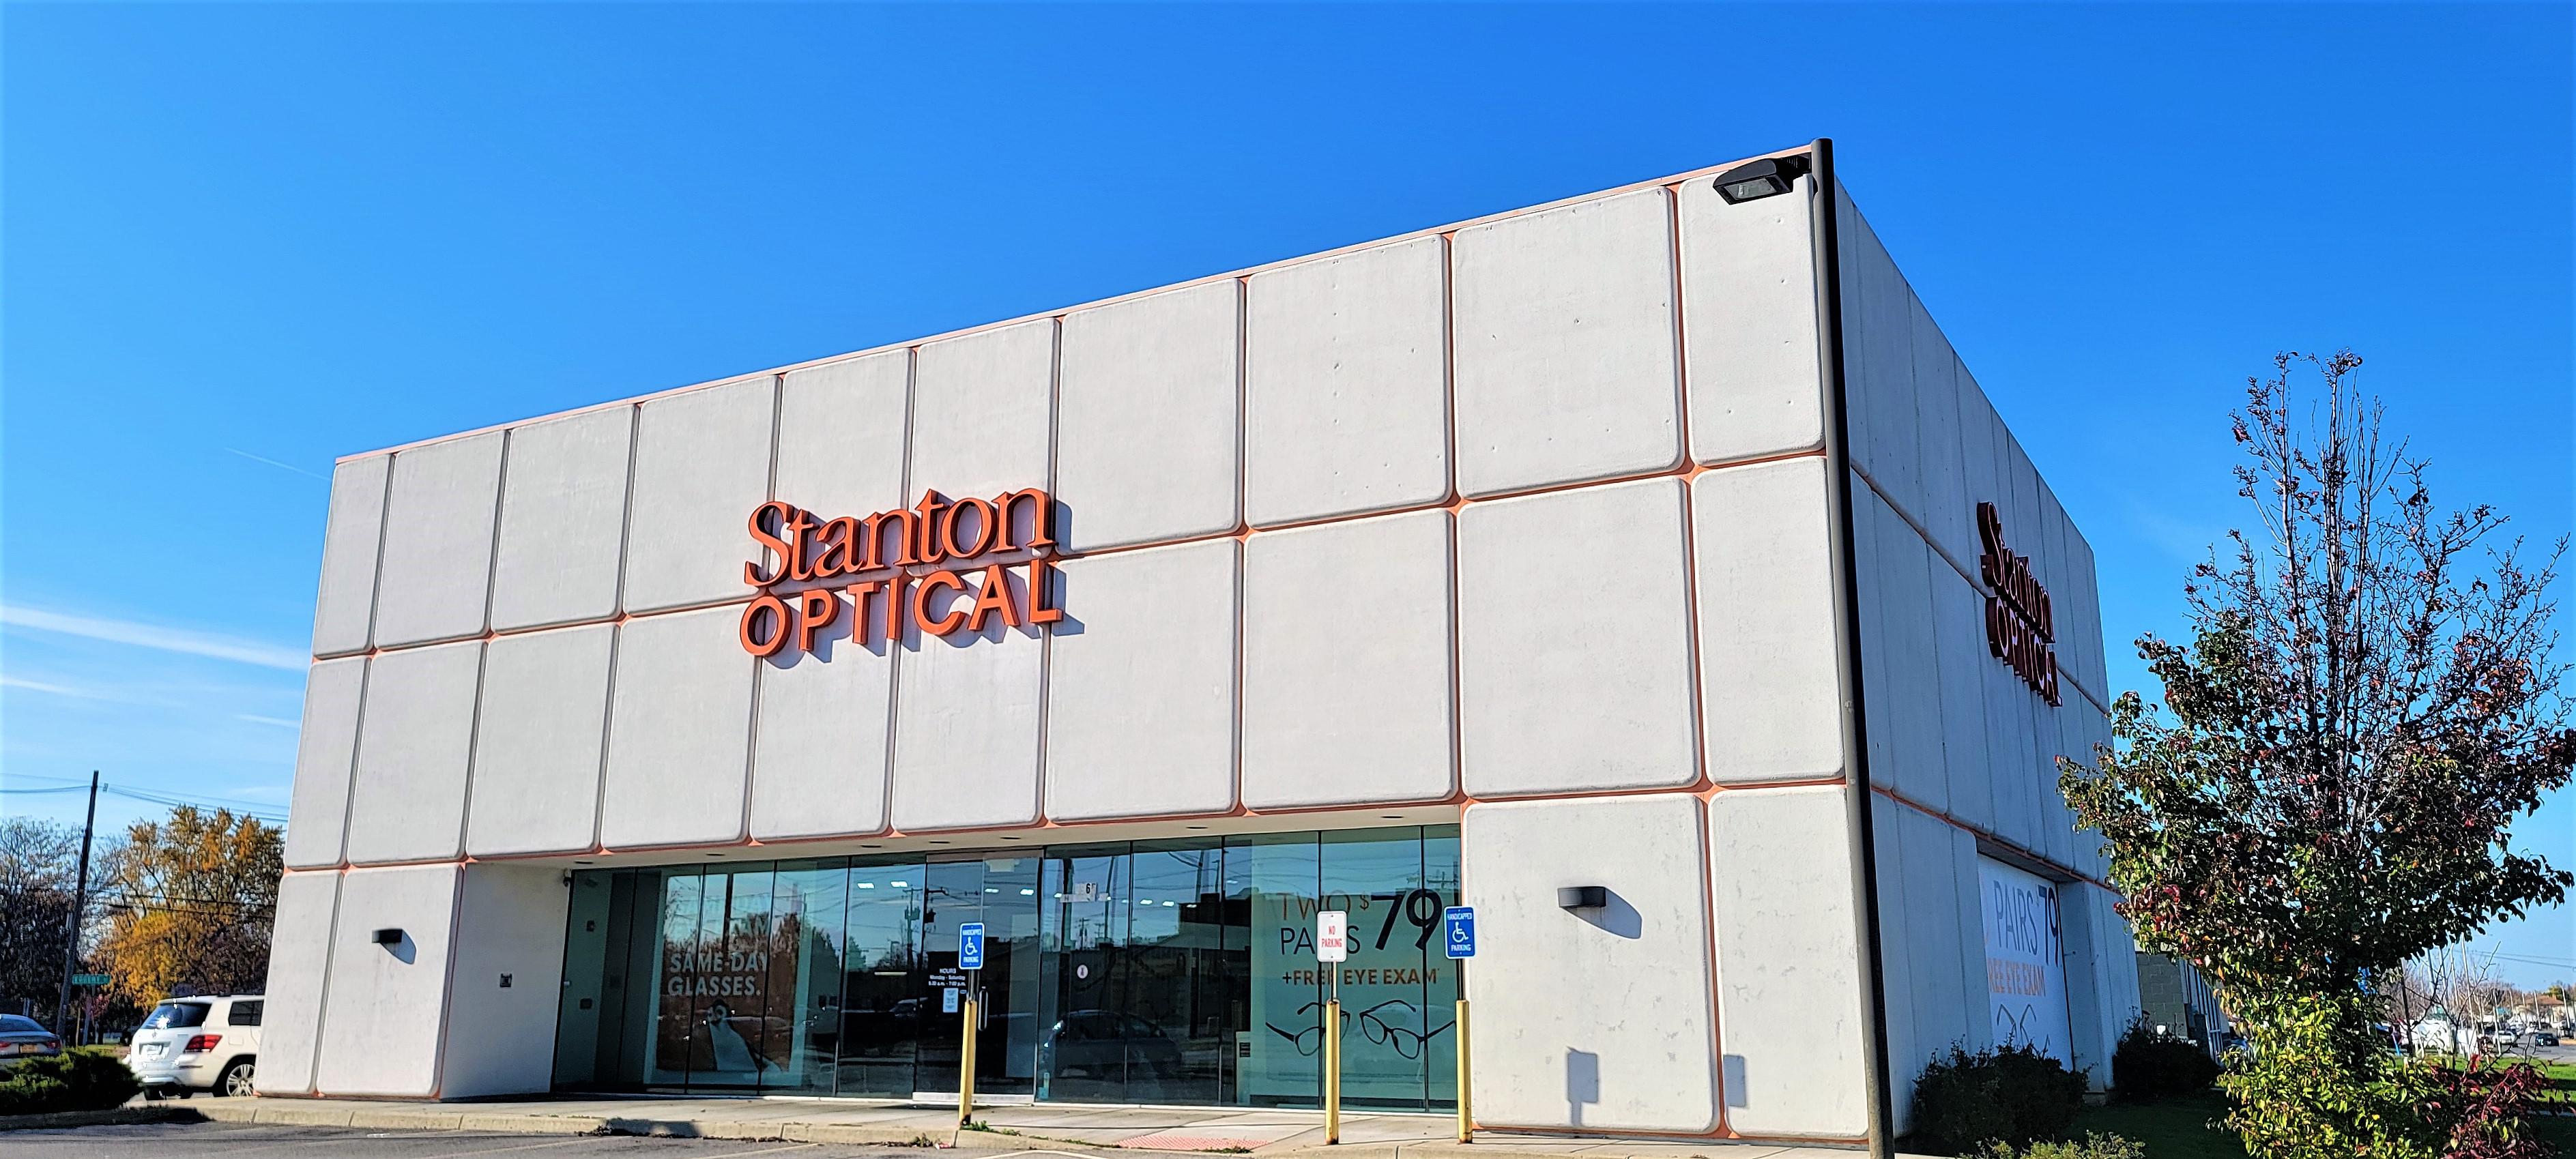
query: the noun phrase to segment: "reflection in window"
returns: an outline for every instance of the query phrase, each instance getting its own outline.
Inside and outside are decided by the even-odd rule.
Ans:
[[[757,865],[581,871],[573,879],[557,1040],[555,1084],[565,1090],[781,1091],[903,1097],[955,1083],[959,1014],[943,1004],[963,981],[955,965],[956,926],[986,922],[985,1021],[979,1033],[979,1089],[1063,1101],[1312,1106],[1320,1102],[1322,1017],[1328,977],[1313,957],[1314,915],[1325,907],[1349,912],[1354,953],[1340,968],[1347,1103],[1407,1109],[1453,1105],[1455,971],[1436,942],[1440,910],[1459,899],[1455,827],[1274,834],[1047,848],[1042,856],[932,862],[809,860]]]

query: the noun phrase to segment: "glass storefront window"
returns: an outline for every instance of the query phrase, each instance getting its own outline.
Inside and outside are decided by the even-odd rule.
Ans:
[[[1041,873],[1041,985],[1036,1020],[1039,1025],[1036,1066],[1038,1097],[1056,1101],[1124,1102],[1129,1050],[1121,973],[1129,918],[1125,845],[1048,849]]]
[[[1199,840],[1049,850],[1041,887],[1048,902],[1041,912],[1043,958],[1037,1063],[1040,1098],[1061,1101],[1216,1104],[1222,1100],[1240,1004],[1230,1000],[1237,971],[1227,959],[1242,949],[1240,937],[1229,937],[1222,891],[1224,850],[1219,841]]]
[[[1324,907],[1350,912],[1355,952],[1341,968],[1347,1104],[1407,1110],[1451,1105],[1456,976],[1435,942],[1440,909],[1459,896],[1455,827],[1293,833],[1049,848],[1038,855],[935,860],[823,860],[578,872],[573,884],[554,1080],[562,1090],[769,1091],[901,1098],[956,1089],[965,976],[957,967],[957,927],[972,920],[987,925],[976,1082],[980,1092],[1060,1101],[1311,1106],[1320,1102],[1323,1001],[1330,978],[1313,959],[1313,918]]]
[[[1221,914],[1223,847],[1216,841],[1136,843],[1129,854],[1128,918],[1123,1009],[1130,1044],[1126,1102],[1212,1105],[1222,1100],[1225,1066],[1233,1041],[1229,996],[1231,975],[1226,959],[1232,948]]]
[[[853,864],[848,876],[847,942],[838,1044],[837,1092],[849,1095],[908,1098],[917,1088],[914,1079],[916,1050],[922,1022],[937,1011],[923,1012],[927,968],[921,950],[920,918],[925,875],[920,863]]]
[[[1441,899],[1423,886],[1422,846],[1417,831],[1406,831],[1401,841],[1375,831],[1324,833],[1321,845],[1324,906],[1347,912],[1351,936],[1349,958],[1340,965],[1344,1101],[1355,1106],[1420,1107],[1427,1102],[1427,1046],[1447,1028],[1446,1010],[1434,1019],[1426,1009]]]
[[[1227,840],[1225,874],[1229,909],[1240,916],[1247,947],[1247,1009],[1236,1051],[1237,1074],[1230,1101],[1242,1105],[1316,1105],[1321,1100],[1322,976],[1315,960],[1312,937],[1321,877],[1317,834],[1259,834]]]
[[[1427,1105],[1434,1107],[1456,1106],[1456,1003],[1463,995],[1459,961],[1448,958],[1441,935],[1436,928],[1424,944],[1425,993]],[[1423,843],[1423,888],[1438,899],[1433,921],[1440,921],[1436,911],[1464,904],[1461,886],[1459,834],[1456,826],[1425,827]]]
[[[763,1082],[763,1089],[829,1094],[835,1091],[834,1069],[840,1031],[845,952],[844,937],[849,869],[837,861],[780,863],[772,893],[771,943],[782,967],[772,973],[783,985],[773,990],[767,1004],[771,1017],[782,1020],[787,1052],[776,1076]]]
[[[646,992],[655,996],[653,1034],[648,1044],[645,1081],[649,1086],[686,1087],[695,1018],[695,964],[701,962],[707,939],[701,925],[703,879],[695,873],[668,877],[664,882],[660,942],[652,988]]]

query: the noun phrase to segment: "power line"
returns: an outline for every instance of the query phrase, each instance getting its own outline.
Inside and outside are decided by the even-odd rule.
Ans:
[[[170,806],[188,805],[226,811],[234,814],[282,824],[288,819],[271,803],[209,795],[191,797],[112,783],[101,783],[100,791],[134,800]],[[21,794],[86,791],[86,781],[76,781],[53,787],[28,788],[0,787],[0,793]],[[15,779],[62,782],[66,779],[45,774],[19,774]]]
[[[284,815],[264,812],[245,803],[225,804],[139,790],[117,785],[102,785],[102,791],[129,799],[172,806],[212,807],[237,815],[282,823],[287,819]]]

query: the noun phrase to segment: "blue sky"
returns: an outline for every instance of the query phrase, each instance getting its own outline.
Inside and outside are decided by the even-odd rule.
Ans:
[[[2536,538],[2567,531],[2571,510],[2571,10],[2565,6],[2254,5],[1518,7],[156,6],[12,4],[0,10],[0,246],[0,607],[0,743],[13,811],[77,819],[77,793],[26,793],[102,768],[115,784],[284,812],[331,459],[356,451],[1012,316],[1629,182],[1833,135],[1854,196],[2097,549],[2118,688],[2146,680],[2120,640],[2177,626],[2181,572],[2236,516],[2225,413],[2274,349],[2354,346],[2447,498],[2498,503]],[[2504,972],[2529,984],[2576,976],[2576,922],[2564,907],[2496,934]],[[2576,798],[2562,793],[2523,836],[2576,866]],[[159,807],[116,797],[102,811],[118,821]]]

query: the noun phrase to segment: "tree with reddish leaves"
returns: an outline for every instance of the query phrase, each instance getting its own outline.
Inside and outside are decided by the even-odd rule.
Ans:
[[[2131,691],[2114,702],[2113,746],[2061,764],[2061,785],[2081,822],[2107,838],[2112,878],[2142,948],[2187,958],[2220,988],[2254,1049],[2221,1080],[2236,1104],[2228,1120],[2255,1157],[2466,1155],[2460,1130],[2426,1105],[2460,1106],[2456,1084],[2391,1054],[2373,979],[2424,952],[2468,938],[2493,921],[2561,900],[2573,877],[2513,845],[2510,828],[2576,768],[2549,591],[2565,540],[2533,563],[2491,506],[2437,510],[2426,485],[2426,464],[2384,433],[2382,408],[2355,387],[2360,358],[2345,350],[2328,356],[2279,354],[2271,377],[2251,379],[2233,431],[2246,456],[2234,475],[2255,516],[2191,573],[2185,592],[2193,638],[2178,644],[2148,633],[2136,645],[2165,691],[2161,710]],[[2512,1137],[2511,1115],[2469,1134],[2491,1142]]]

